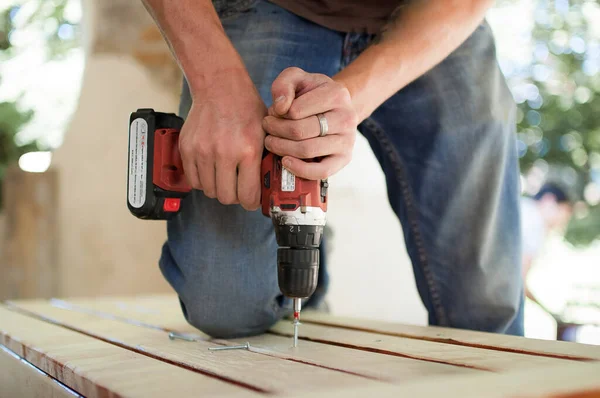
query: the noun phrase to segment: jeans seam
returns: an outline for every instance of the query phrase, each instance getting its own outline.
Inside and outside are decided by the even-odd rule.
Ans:
[[[375,122],[371,119],[364,120],[364,122],[387,154],[394,168],[396,180],[400,186],[400,192],[407,209],[407,215],[409,226],[414,238],[418,253],[418,260],[428,286],[433,308],[439,325],[448,325],[446,313],[441,303],[439,291],[436,287],[428,260],[428,258],[418,223],[418,217],[414,202],[414,198],[410,187],[407,182],[407,177],[402,159],[396,149],[391,143],[385,135],[384,130]]]

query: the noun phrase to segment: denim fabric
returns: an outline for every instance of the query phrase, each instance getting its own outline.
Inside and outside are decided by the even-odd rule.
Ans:
[[[358,128],[370,144],[385,173],[390,204],[401,222],[419,293],[429,315],[429,324],[501,333],[523,335],[523,294],[520,269],[519,174],[514,131],[515,106],[496,62],[493,37],[488,24],[482,23],[468,40],[440,64],[386,101]],[[160,265],[163,274],[178,294],[187,321],[199,329],[216,337],[236,337],[261,333],[290,311],[288,302],[279,292],[276,275],[276,243],[271,221],[259,212],[248,212],[237,206],[225,206],[195,190],[191,197],[184,202],[180,214],[168,223],[168,239],[163,248]],[[271,102],[270,85],[282,70],[291,66],[332,76],[347,65],[368,46],[372,37],[360,34],[347,34],[323,28],[266,1],[258,0],[253,2],[241,1],[239,10],[220,10],[225,31],[242,57],[253,81],[268,107]],[[185,118],[192,102],[185,81],[181,99],[180,114]],[[318,302],[326,292],[327,276],[324,272],[321,286],[314,299]]]

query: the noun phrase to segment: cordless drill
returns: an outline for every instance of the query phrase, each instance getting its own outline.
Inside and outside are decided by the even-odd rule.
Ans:
[[[294,315],[294,346],[297,346],[297,339],[301,301],[311,296],[317,288],[319,264],[319,249],[326,220],[328,180],[313,181],[299,178],[282,166],[281,157],[264,150],[261,166],[261,198],[262,214],[272,219],[278,245],[277,256],[278,283],[281,291],[285,296],[293,299]],[[127,204],[131,213],[140,219],[165,220],[174,216],[179,212],[181,204],[192,190],[185,177],[178,145],[179,132],[185,120],[172,113],[156,112],[152,109],[140,109],[130,115],[129,134]]]

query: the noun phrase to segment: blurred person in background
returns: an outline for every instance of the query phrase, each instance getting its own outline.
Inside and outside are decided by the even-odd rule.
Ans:
[[[557,323],[561,324],[560,316],[547,308],[533,293],[526,282],[532,266],[540,255],[548,237],[553,233],[560,234],[564,233],[573,213],[573,204],[566,190],[556,183],[547,183],[532,197],[523,197],[521,201],[522,256],[522,272],[524,284],[525,295],[536,304],[555,319]]]

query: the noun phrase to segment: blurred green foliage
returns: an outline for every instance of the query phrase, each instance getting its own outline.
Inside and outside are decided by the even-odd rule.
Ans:
[[[545,171],[550,170],[550,178],[568,188],[571,195],[577,200],[576,213],[569,226],[566,235],[567,240],[576,245],[585,245],[600,237],[600,138],[600,41],[597,33],[600,22],[600,9],[596,0],[539,0],[536,5],[531,43],[532,59],[527,66],[513,69],[506,75],[518,105],[518,148],[522,172],[525,174],[535,168]]]
[[[79,45],[77,30],[78,26],[68,20],[66,10],[69,0],[14,0],[5,5],[0,6],[0,62],[17,62],[18,55],[26,50],[27,44],[15,44],[13,40],[15,33],[37,31],[43,37],[47,61],[59,59],[74,47]],[[0,102],[0,186],[1,186],[6,169],[17,161],[22,154],[42,149],[36,141],[21,143],[16,143],[15,138],[19,132],[34,116],[34,110],[24,108],[18,99]],[[0,210],[2,207],[2,198],[0,192]],[[2,84],[2,76],[0,76],[0,87]]]
[[[7,167],[18,160],[21,155],[30,151],[38,150],[36,143],[31,143],[21,146],[17,146],[14,141],[14,137],[21,127],[30,120],[33,115],[33,111],[25,111],[18,109],[17,104],[13,102],[0,102],[0,185],[3,180]],[[2,196],[0,193],[0,210],[2,207]]]

